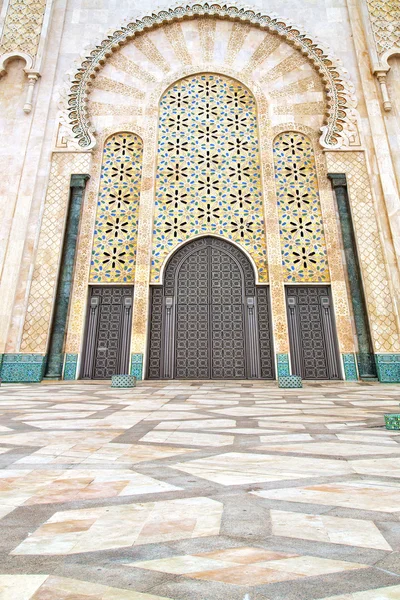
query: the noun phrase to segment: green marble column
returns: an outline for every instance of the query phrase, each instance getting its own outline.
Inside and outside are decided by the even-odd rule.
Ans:
[[[64,354],[64,342],[73,274],[82,201],[86,183],[89,178],[89,175],[71,175],[70,198],[62,253],[54,311],[47,363],[45,373],[45,379],[61,379],[63,366]]]
[[[366,379],[377,378],[377,374],[368,319],[360,266],[358,256],[352,219],[347,186],[347,182],[345,174],[327,174],[330,180],[335,193],[339,214],[343,241],[354,316],[359,348],[357,359],[359,374],[362,379]]]

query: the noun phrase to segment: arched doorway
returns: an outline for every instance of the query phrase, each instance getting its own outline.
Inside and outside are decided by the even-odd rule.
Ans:
[[[169,261],[166,267],[163,286],[153,286],[152,292],[148,378],[207,379],[219,379],[274,378],[274,367],[269,302],[269,291],[267,286],[256,286],[253,267],[244,253],[235,245],[220,238],[205,236],[180,247]]]

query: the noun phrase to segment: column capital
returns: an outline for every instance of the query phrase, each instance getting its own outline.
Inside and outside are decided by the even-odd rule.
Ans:
[[[88,180],[91,177],[87,174],[72,174],[71,176],[70,187],[73,188],[80,188],[84,189]]]
[[[332,183],[332,187],[335,189],[339,187],[347,187],[347,179],[345,174],[343,173],[328,173],[328,177]]]

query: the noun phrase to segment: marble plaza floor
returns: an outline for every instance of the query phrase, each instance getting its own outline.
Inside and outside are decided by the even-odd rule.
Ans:
[[[0,600],[400,600],[400,433],[385,431],[383,413],[399,411],[400,386],[373,384],[308,384],[301,390],[282,390],[270,382],[142,382],[134,390],[112,390],[109,384],[78,384],[4,385],[0,388],[0,476]]]

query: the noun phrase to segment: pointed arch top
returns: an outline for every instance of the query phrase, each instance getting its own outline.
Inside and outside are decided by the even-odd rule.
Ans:
[[[353,84],[349,81],[346,71],[342,69],[337,60],[332,59],[320,44],[316,43],[305,33],[285,20],[273,15],[269,16],[246,7],[228,4],[207,3],[201,1],[189,4],[180,4],[172,8],[131,21],[109,35],[86,56],[73,76],[68,96],[68,112],[73,134],[81,148],[89,149],[94,146],[93,130],[87,108],[87,99],[90,83],[107,60],[117,49],[141,33],[168,23],[206,16],[239,21],[250,24],[280,36],[300,51],[319,72],[326,93],[327,101],[326,123],[322,128],[321,144],[327,148],[337,148],[348,144],[348,136],[354,117],[355,100]]]

